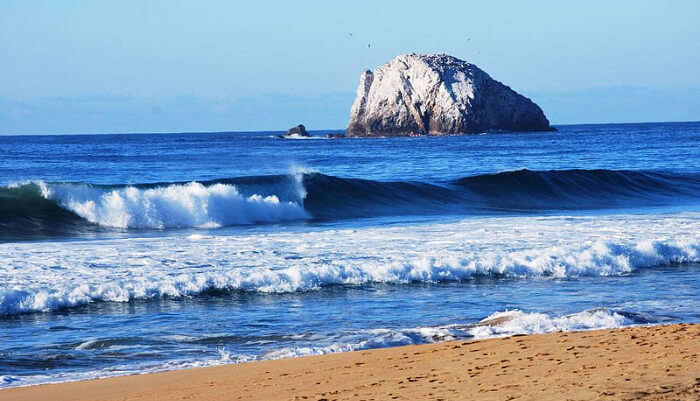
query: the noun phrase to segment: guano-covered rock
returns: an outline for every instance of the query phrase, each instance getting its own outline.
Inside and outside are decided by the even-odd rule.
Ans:
[[[420,55],[415,53],[398,56],[373,72],[368,70],[362,74],[355,101],[352,107],[347,133],[349,137],[380,136],[443,135],[501,130],[506,131],[536,131],[553,130],[540,107],[529,99],[519,94],[507,86],[493,79],[477,66],[445,54]]]

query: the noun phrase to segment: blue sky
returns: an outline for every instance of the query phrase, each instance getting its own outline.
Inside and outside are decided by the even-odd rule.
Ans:
[[[612,1],[565,2],[551,1],[438,2],[412,1],[254,1],[70,1],[1,0],[0,11],[0,133],[139,132],[283,129],[300,122],[317,129],[344,128],[360,73],[405,52],[445,52],[477,64],[494,77],[538,102],[553,123],[700,120],[700,3],[696,1]]]

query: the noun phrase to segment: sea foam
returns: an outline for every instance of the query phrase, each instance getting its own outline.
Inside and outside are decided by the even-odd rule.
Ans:
[[[318,333],[295,346],[279,347],[271,342],[269,350],[258,353],[235,353],[223,346],[217,346],[213,352],[200,354],[198,359],[190,360],[181,358],[158,363],[148,362],[138,362],[128,365],[118,365],[103,369],[83,372],[64,372],[59,374],[22,376],[0,375],[0,388],[102,378],[129,374],[150,373],[190,368],[222,365],[264,360],[271,360],[408,345],[424,344],[455,340],[494,338],[518,334],[538,334],[561,331],[611,329],[634,325],[651,323],[639,321],[629,317],[623,312],[602,308],[561,315],[513,310],[497,312],[477,322],[442,326],[358,329],[328,333]],[[86,350],[99,346],[107,346],[109,351],[117,349],[93,339],[80,343],[77,349]],[[185,343],[198,340],[184,335],[174,339]]]
[[[7,315],[29,312],[48,311],[100,301],[116,302],[194,296],[210,291],[245,291],[272,293],[316,290],[333,285],[361,285],[371,283],[397,284],[469,280],[475,277],[512,278],[570,278],[586,276],[618,276],[632,273],[640,268],[700,262],[700,241],[694,233],[700,232],[700,214],[687,213],[679,215],[632,215],[573,217],[525,217],[469,219],[456,223],[374,228],[211,236],[191,236],[74,242],[0,244],[0,314]]]
[[[553,316],[543,313],[529,313],[519,310],[513,310],[494,313],[466,330],[473,338],[487,338],[520,334],[538,334],[561,331],[572,331],[617,328],[634,324],[641,323],[625,315],[608,309],[600,308],[601,309],[588,310],[572,314],[560,316]]]

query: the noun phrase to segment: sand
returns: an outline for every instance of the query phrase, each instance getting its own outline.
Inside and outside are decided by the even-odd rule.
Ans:
[[[315,400],[639,400],[700,400],[700,323],[581,332],[557,333],[476,341],[458,341],[281,360],[268,361],[67,383],[0,390],[0,400],[91,400]]]

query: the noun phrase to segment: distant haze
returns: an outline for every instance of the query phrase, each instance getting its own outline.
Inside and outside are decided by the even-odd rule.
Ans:
[[[459,1],[432,3],[413,1],[292,2],[168,1],[44,1],[2,0],[0,10],[0,134],[280,130],[302,122],[312,129],[344,129],[360,73],[405,52],[444,52],[474,63],[496,78],[537,102],[554,124],[612,122],[700,120],[700,1],[680,1],[500,2],[492,4]]]

